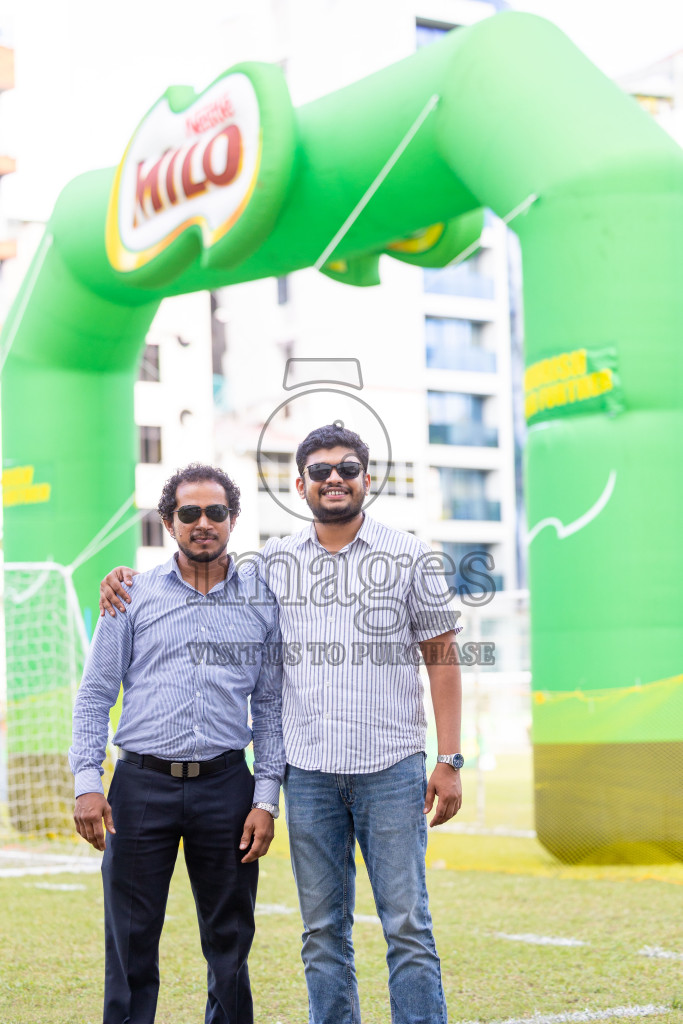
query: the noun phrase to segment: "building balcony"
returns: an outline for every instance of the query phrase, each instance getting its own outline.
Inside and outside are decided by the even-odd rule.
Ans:
[[[443,503],[442,518],[456,520],[485,521],[492,521],[499,522],[501,518],[501,503],[497,501],[491,501],[486,499],[478,498],[476,499],[453,500]]]
[[[468,261],[455,266],[436,270],[428,269],[424,270],[424,289],[427,293],[486,299],[493,299],[495,294],[494,281],[488,277],[476,272]]]
[[[441,424],[435,423],[429,423],[429,444],[436,444],[466,446],[493,447],[498,447],[498,432],[497,428],[474,422]]]
[[[497,369],[496,353],[485,349],[473,346],[464,346],[455,349],[436,351],[427,350],[426,364],[428,369],[446,370],[451,371],[481,372],[495,374]]]

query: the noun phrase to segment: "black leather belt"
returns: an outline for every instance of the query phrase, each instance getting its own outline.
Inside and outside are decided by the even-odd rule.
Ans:
[[[221,770],[244,759],[244,750],[233,750],[227,751],[212,759],[201,761],[171,761],[161,759],[153,755],[142,755],[121,749],[119,749],[119,759],[178,778],[191,778],[216,772]]]

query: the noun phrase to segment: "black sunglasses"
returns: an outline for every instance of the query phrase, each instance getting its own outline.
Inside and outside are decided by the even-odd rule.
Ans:
[[[363,467],[359,462],[353,461],[343,461],[335,465],[332,465],[324,462],[312,464],[304,468],[308,471],[310,479],[316,482],[322,482],[328,479],[334,469],[336,470],[340,477],[347,480],[354,479],[363,471]]]
[[[224,522],[228,517],[230,510],[226,505],[220,504],[214,504],[203,508],[196,505],[186,505],[174,510],[177,514],[180,521],[185,524],[189,524],[198,520],[204,511],[209,519],[215,522]]]

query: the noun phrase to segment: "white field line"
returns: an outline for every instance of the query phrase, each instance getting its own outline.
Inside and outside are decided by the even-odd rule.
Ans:
[[[536,945],[558,946],[565,947],[578,947],[590,945],[587,942],[580,940],[570,938],[542,936],[531,933],[512,934],[497,932],[496,936],[505,940],[521,942]]]
[[[679,952],[669,951],[657,946],[652,947],[648,946],[645,946],[638,951],[638,955],[655,958],[683,960],[683,953]]]
[[[100,871],[100,864],[87,863],[78,867],[50,866],[11,868],[6,868],[0,869],[0,878],[52,875],[61,874],[94,873]]]
[[[275,903],[261,903],[257,902],[255,906],[255,914],[278,914],[287,915],[296,913],[295,908]]]
[[[100,871],[101,859],[89,856],[43,855],[31,854],[21,851],[0,851],[0,858],[10,862],[11,866],[0,866],[0,878],[65,874],[95,873]],[[17,867],[16,861],[20,862]]]
[[[650,1016],[657,1014],[667,1014],[673,1011],[671,1006],[663,1005],[648,1004],[640,1006],[629,1006],[600,1010],[586,1010],[556,1014],[545,1014],[537,1013],[531,1016],[523,1018],[507,1018],[494,1024],[570,1024],[613,1019],[626,1019]],[[459,1024],[481,1024],[476,1021],[466,1021]]]
[[[33,883],[31,887],[53,891],[86,891],[86,885],[76,884],[50,883]]]
[[[274,915],[288,915],[298,913],[295,908],[280,904],[274,903],[257,903],[255,909],[255,914]],[[354,921],[359,922],[377,924],[381,924],[380,920],[376,915],[358,914],[354,914]]]

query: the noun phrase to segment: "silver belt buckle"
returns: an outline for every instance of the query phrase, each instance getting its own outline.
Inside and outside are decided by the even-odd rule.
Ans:
[[[191,778],[199,776],[200,772],[200,767],[199,763],[195,762],[187,762],[187,777]]]
[[[183,778],[183,762],[171,762],[171,776],[178,778]]]

